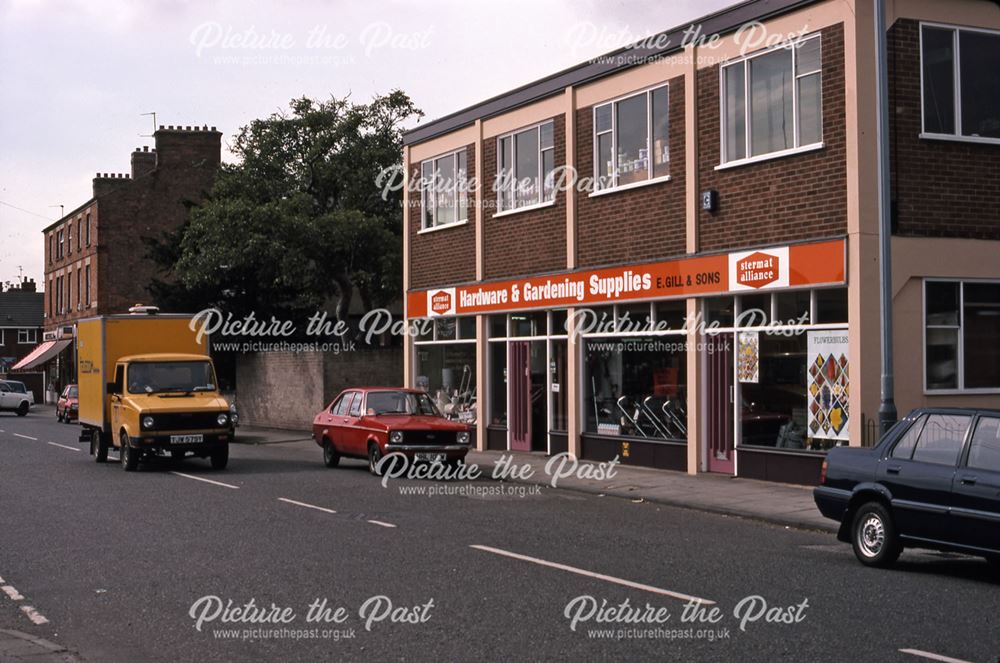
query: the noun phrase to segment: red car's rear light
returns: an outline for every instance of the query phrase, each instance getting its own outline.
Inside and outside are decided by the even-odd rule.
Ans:
[[[828,462],[825,458],[822,463],[819,484],[824,485],[826,481],[826,478],[828,466]]]

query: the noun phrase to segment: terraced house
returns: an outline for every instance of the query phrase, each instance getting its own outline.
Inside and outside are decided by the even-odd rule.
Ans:
[[[427,322],[407,345],[407,383],[429,389],[450,410],[476,423],[478,447],[555,453],[569,449],[584,458],[680,470],[815,483],[825,450],[836,444],[870,444],[879,403],[880,340],[874,3],[866,0],[752,0],[666,32],[656,40],[574,67],[418,127],[405,135],[406,198],[405,279],[408,319]],[[1000,406],[1000,137],[1000,4],[983,0],[898,0],[887,3],[896,402],[901,412],[923,405]]]

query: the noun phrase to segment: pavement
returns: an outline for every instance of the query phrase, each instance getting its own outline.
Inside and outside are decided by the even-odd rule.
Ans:
[[[584,493],[638,500],[757,520],[789,527],[837,533],[838,524],[821,516],[814,503],[811,487],[754,480],[715,474],[690,475],[674,471],[616,465],[612,479],[579,478],[575,475],[556,480],[559,488]],[[492,472],[497,462],[506,456],[519,466],[531,466],[531,476],[526,478],[511,478],[506,480],[527,485],[551,485],[552,474],[557,472],[555,465],[549,473],[545,469],[550,457],[541,454],[491,451],[482,452],[472,451],[466,461],[477,464],[486,472]],[[248,444],[276,444],[307,441],[311,445],[310,432],[246,426],[240,426],[237,432],[237,442]],[[581,465],[596,465],[588,461],[579,461]]]

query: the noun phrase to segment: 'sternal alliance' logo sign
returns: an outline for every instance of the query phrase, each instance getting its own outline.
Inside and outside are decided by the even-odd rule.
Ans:
[[[788,247],[783,247],[766,251],[758,251],[734,253],[729,255],[729,290],[750,290],[780,287],[785,287],[789,286],[788,277]]]
[[[455,293],[454,288],[434,290],[427,292],[428,300],[428,310],[432,316],[455,315]]]

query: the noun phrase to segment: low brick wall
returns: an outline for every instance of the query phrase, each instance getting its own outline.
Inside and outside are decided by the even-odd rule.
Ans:
[[[274,352],[240,355],[236,362],[236,395],[241,423],[254,426],[308,430],[314,416],[344,388],[360,386],[401,386],[403,378],[403,356],[401,348],[389,348],[336,354],[316,352],[288,353]]]

